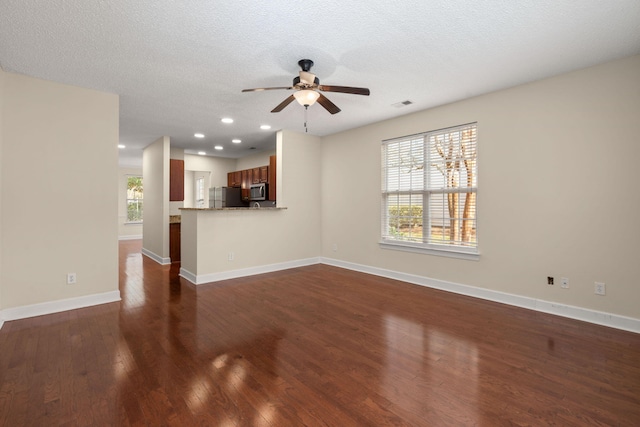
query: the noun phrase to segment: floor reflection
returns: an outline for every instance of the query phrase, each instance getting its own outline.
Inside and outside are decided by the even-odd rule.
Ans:
[[[477,346],[474,342],[448,333],[432,325],[426,325],[392,314],[386,314],[383,319],[386,344],[386,361],[381,381],[381,391],[388,400],[401,407],[409,400],[420,399],[423,416],[428,416],[430,409],[429,404],[430,396],[451,393],[465,398],[458,400],[452,398],[449,402],[450,408],[444,408],[457,414],[455,419],[466,420],[472,424],[478,419],[478,389],[479,379]],[[405,383],[408,378],[411,383],[411,387],[398,387],[398,384]],[[437,410],[442,411],[444,407],[440,403]],[[465,402],[462,406],[459,401]]]
[[[122,258],[123,254],[121,254],[120,267],[120,289],[122,301],[124,308],[133,308],[143,306],[146,300],[144,279],[143,256],[140,252],[128,252],[124,254],[124,261]]]
[[[264,398],[272,393],[277,385],[276,363],[279,344],[284,334],[283,329],[266,327],[245,314],[252,308],[226,297],[224,287],[217,290],[207,286],[197,287],[179,277],[179,263],[168,266],[161,266],[141,255],[134,242],[124,247],[131,253],[121,253],[120,285],[122,298],[122,309],[119,315],[129,327],[123,331],[112,355],[114,378],[119,388],[119,396],[130,396],[138,392],[137,388],[142,384],[153,389],[166,389],[183,398],[192,415],[215,419],[215,425],[228,426],[244,425],[244,421],[238,417],[235,407],[244,405],[253,398],[258,406],[246,408],[243,418],[253,411],[251,426],[268,426],[277,424],[277,410]],[[147,366],[153,366],[154,377],[149,377]],[[133,406],[120,400],[124,408]],[[208,298],[198,298],[202,294],[207,294]],[[160,398],[172,400],[169,395]]]
[[[132,424],[161,425],[170,414],[188,425],[237,426],[324,425],[509,425],[541,425],[560,419],[574,426],[585,419],[593,425],[619,425],[619,413],[638,414],[637,396],[638,372],[630,361],[637,354],[638,342],[626,336],[610,341],[612,333],[510,307],[470,299],[321,265],[195,286],[178,276],[179,265],[162,266],[139,254],[140,249],[132,246],[121,254],[121,304],[113,305],[105,320],[93,323],[86,332],[77,333],[87,322],[74,323],[68,335],[75,349],[102,335],[83,355],[106,362],[109,377],[101,387],[109,390],[116,421],[124,418]],[[89,367],[89,379],[104,371],[76,359],[59,364],[78,368],[72,387],[90,389],[83,372]],[[593,349],[593,341],[610,343]],[[605,401],[600,407],[582,403]],[[585,380],[598,388],[584,388]],[[612,360],[622,368],[613,369]]]

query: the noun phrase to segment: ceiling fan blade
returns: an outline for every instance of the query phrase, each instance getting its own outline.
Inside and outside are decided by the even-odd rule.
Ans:
[[[272,113],[276,113],[281,111],[292,102],[296,99],[295,98],[293,95],[291,95],[288,97],[271,111]]]
[[[370,90],[367,88],[350,87],[342,86],[318,85],[318,89],[322,91],[347,93],[351,94],[366,95],[366,96],[370,95]]]
[[[322,94],[319,94],[319,96],[317,100],[318,103],[323,106],[326,110],[332,114],[335,114],[341,111],[338,107]]]
[[[294,88],[292,87],[271,87],[267,88],[259,88],[247,89],[243,89],[242,92],[264,91],[267,90],[290,90]]]

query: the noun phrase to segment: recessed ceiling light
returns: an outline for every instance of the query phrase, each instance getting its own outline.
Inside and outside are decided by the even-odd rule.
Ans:
[[[217,150],[223,150],[223,146],[219,145],[216,145],[214,148]]]
[[[206,155],[206,152],[202,151],[199,151],[198,154],[202,156]]]
[[[233,139],[232,142],[236,144],[241,143],[241,140],[239,139]]]
[[[272,128],[271,127],[270,125],[262,125],[261,124],[260,129],[264,130],[268,130]]]
[[[127,148],[126,147],[126,146],[122,144],[118,144],[118,148],[121,149]]]
[[[199,138],[204,138],[205,136],[204,134],[200,133],[196,133],[195,132],[194,137]]]
[[[223,118],[222,117],[221,122],[228,124],[233,123],[233,119],[231,118]]]

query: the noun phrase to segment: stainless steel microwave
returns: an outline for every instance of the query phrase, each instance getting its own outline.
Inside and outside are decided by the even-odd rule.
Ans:
[[[252,184],[250,188],[250,201],[260,201],[267,200],[268,196],[268,185],[265,183],[258,184]]]

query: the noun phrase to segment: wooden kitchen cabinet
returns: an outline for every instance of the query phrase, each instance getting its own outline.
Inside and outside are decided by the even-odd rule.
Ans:
[[[260,179],[260,168],[258,167],[251,169],[252,178],[251,180],[252,184],[257,184],[261,182]]]
[[[244,189],[249,189],[252,182],[251,170],[242,170],[241,173],[242,178],[241,179],[241,187]]]
[[[184,160],[170,159],[170,190],[169,201],[184,201]]]
[[[259,183],[268,183],[269,181],[269,166],[263,166],[257,169],[259,169]]]
[[[276,156],[274,155],[269,157],[268,180],[268,200],[273,201],[277,201],[276,186]]]
[[[170,255],[171,263],[180,262],[181,260],[181,223],[170,223],[169,244],[170,242]]]
[[[251,170],[242,170],[241,173],[242,178],[241,181],[241,195],[242,199],[246,201],[249,200],[250,196],[250,187],[252,183],[252,177]]]
[[[236,171],[228,173],[228,186],[231,187],[242,187],[242,175],[241,171]]]
[[[241,171],[233,171],[235,172],[230,172],[226,175],[228,175],[227,184],[228,187],[242,187],[242,176]]]
[[[250,191],[249,191],[252,184],[269,183],[269,196],[268,200],[275,200],[275,172],[276,168],[275,163],[275,156],[270,156],[270,164],[267,165],[239,171],[229,172],[227,175],[227,186],[232,187],[240,187],[242,190],[242,197],[244,200],[248,200]]]

